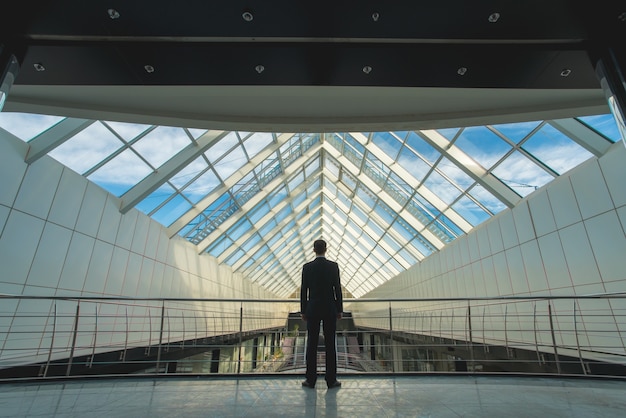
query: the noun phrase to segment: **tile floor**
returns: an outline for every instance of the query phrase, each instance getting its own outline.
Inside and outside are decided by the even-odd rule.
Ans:
[[[389,377],[367,376],[343,376],[341,389],[327,390],[323,381],[314,389],[301,388],[301,377],[291,376],[234,378],[230,377],[169,377],[159,378],[133,377],[110,379],[87,379],[33,383],[0,383],[0,417],[273,417],[277,416],[296,417],[620,417],[626,416],[626,381],[581,379],[526,377],[450,376],[405,376]]]

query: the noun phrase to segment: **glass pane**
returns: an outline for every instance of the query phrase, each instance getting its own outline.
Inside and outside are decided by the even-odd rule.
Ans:
[[[434,148],[423,139],[414,132],[411,132],[407,138],[406,143],[407,146],[417,153],[427,161],[433,164],[437,161],[441,154]]]
[[[476,226],[488,219],[491,216],[481,208],[473,201],[466,196],[464,196],[456,202],[452,207],[459,214],[467,221],[473,226]]]
[[[122,138],[126,141],[130,141],[151,127],[151,125],[140,124],[119,122],[107,121],[103,123],[105,123],[112,129]]]
[[[176,191],[167,184],[160,187],[145,198],[138,204],[137,203],[136,208],[144,213],[148,214],[162,203],[172,195]]]
[[[542,121],[535,121],[533,122],[527,122],[506,124],[494,125],[493,126],[495,129],[514,142],[518,143],[532,132]]]
[[[191,204],[181,196],[177,194],[176,196],[155,213],[152,216],[156,221],[161,223],[166,226],[170,225],[177,219],[185,213],[191,208]]]
[[[517,151],[516,151],[493,170],[493,174],[499,178],[503,182],[516,192],[523,197],[531,193],[553,179],[548,173],[539,167],[533,162]]]
[[[241,147],[237,147],[230,151],[225,155],[223,159],[213,165],[214,169],[223,181],[229,178],[231,174],[232,174],[243,166],[248,161]]]
[[[398,162],[400,166],[410,173],[417,181],[415,187],[421,182],[426,175],[431,169],[431,166],[425,162],[414,153],[414,151],[407,147],[403,147],[398,158]]]
[[[130,189],[153,171],[150,167],[145,164],[135,153],[130,150],[126,150],[118,155],[102,167],[97,170],[87,178],[117,196],[120,196]]]
[[[65,142],[50,152],[49,155],[66,166],[79,173],[83,174],[111,155],[123,146],[122,142],[104,126],[100,123],[95,123],[81,131]]]
[[[562,174],[593,156],[592,154],[573,141],[568,137],[550,125],[546,124],[528,140],[523,144],[523,148],[556,172]]]
[[[620,141],[621,136],[617,125],[615,119],[612,114],[607,114],[605,115],[600,115],[581,117],[577,119],[581,121],[585,123],[585,124],[614,142]]]
[[[454,144],[483,166],[484,168],[489,169],[511,149],[511,146],[509,145],[486,127],[476,127],[464,128],[461,134]]]
[[[401,146],[401,144],[395,136],[390,132],[375,132],[372,137],[372,142],[376,145],[390,157],[395,160],[397,156]]]
[[[273,142],[273,135],[270,133],[255,133],[245,140],[244,146],[249,158],[253,158],[262,150],[267,146]]]
[[[0,127],[6,130],[17,137],[26,142],[37,136],[63,120],[63,117],[33,114],[6,112],[0,112]]]
[[[164,163],[175,155],[186,146],[191,144],[191,141],[183,129],[168,127],[159,127],[142,138],[132,146],[135,150],[155,168],[159,167]]]

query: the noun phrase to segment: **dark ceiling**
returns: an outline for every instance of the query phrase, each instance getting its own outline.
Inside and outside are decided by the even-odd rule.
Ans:
[[[4,5],[0,36],[4,49],[17,55],[23,64],[15,83],[16,87],[59,86],[316,86],[513,89],[600,89],[594,67],[597,59],[611,47],[623,61],[623,41],[626,37],[626,2],[614,0],[579,1],[559,0],[490,1],[486,0],[392,1],[319,1],[309,2],[289,0],[254,1],[158,0],[60,0],[56,1],[12,1]],[[37,102],[37,94],[28,89],[29,101]],[[51,100],[49,95],[40,101]]]

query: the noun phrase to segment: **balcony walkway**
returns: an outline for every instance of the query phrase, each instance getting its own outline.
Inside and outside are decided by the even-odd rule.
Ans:
[[[626,381],[620,380],[547,377],[479,376],[427,376],[364,376],[353,375],[340,377],[343,385],[340,389],[327,390],[322,377],[315,389],[302,389],[299,375],[254,377],[206,376],[95,378],[23,383],[0,383],[0,417],[168,417],[354,417],[622,417],[626,415]]]

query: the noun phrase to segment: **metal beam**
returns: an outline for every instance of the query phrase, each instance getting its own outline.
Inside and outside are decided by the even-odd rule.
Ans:
[[[95,120],[69,118],[65,118],[58,123],[38,135],[28,142],[29,149],[24,162],[31,164],[55,148],[59,146],[95,122]]]
[[[167,229],[167,233],[170,238],[174,236],[213,203],[218,198],[247,175],[262,162],[275,152],[279,150],[281,146],[288,142],[294,135],[293,133],[283,133],[278,137],[276,142],[269,145],[225,180],[222,186],[215,189],[180,217],[171,225]]]
[[[459,148],[438,132],[434,130],[415,131],[431,145],[451,161],[460,169],[480,184],[508,207],[511,208],[521,201],[521,197],[513,191],[492,174],[466,154]]]
[[[562,119],[549,121],[548,123],[578,144],[597,157],[604,155],[612,145],[612,142],[608,140],[576,119],[569,118],[567,119]]]
[[[163,164],[154,172],[149,175],[121,196],[121,213],[126,213],[151,193],[167,181],[174,175],[184,168],[214,144],[228,134],[229,132],[217,130],[213,130],[207,132],[199,137],[196,141],[191,143]]]

